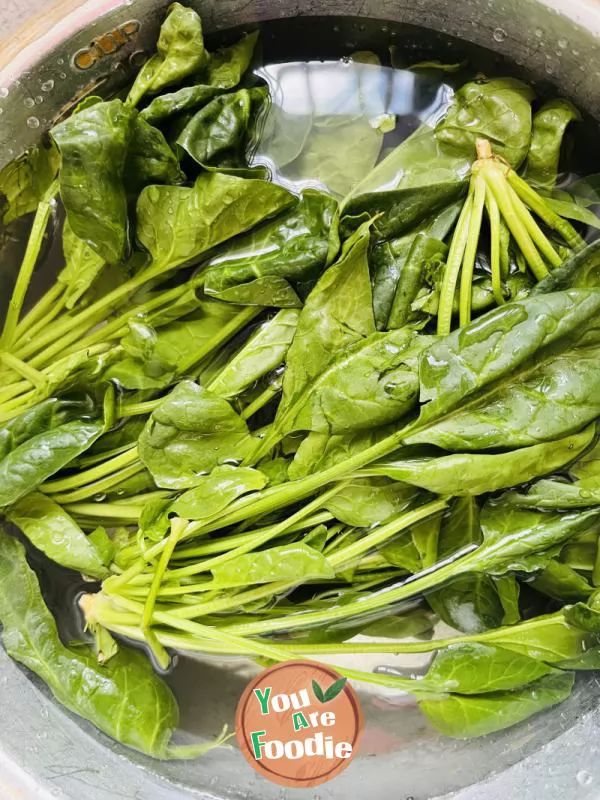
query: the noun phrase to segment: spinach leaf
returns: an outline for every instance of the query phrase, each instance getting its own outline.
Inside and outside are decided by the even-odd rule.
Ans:
[[[595,430],[592,425],[580,433],[555,441],[497,454],[461,453],[431,458],[402,459],[402,450],[398,459],[390,458],[370,465],[365,471],[369,474],[384,475],[395,480],[407,482],[435,493],[453,496],[467,494],[479,495],[527,482],[543,474],[555,472],[575,459],[588,448],[595,436]]]
[[[283,188],[262,180],[248,180],[219,173],[209,173],[199,176],[193,187],[149,186],[142,190],[137,203],[137,234],[140,242],[153,258],[152,272],[164,272],[196,259],[206,251],[231,238],[250,229],[263,220],[295,204],[295,198]]]
[[[550,674],[557,674],[557,670],[531,657],[508,650],[498,646],[479,642],[466,642],[451,645],[438,651],[425,677],[421,682],[427,690],[465,695],[476,695],[517,689]]]
[[[0,214],[3,224],[7,225],[14,220],[35,210],[57,175],[60,159],[57,151],[53,144],[46,146],[42,144],[34,147],[4,167],[0,172]]]
[[[266,101],[267,93],[265,89],[260,88],[250,90],[242,89],[234,93],[220,95],[212,100],[192,117],[178,136],[176,143],[201,165],[218,164],[223,157],[233,159],[234,164],[245,165],[245,153],[253,107]]]
[[[385,479],[360,479],[351,481],[332,497],[327,500],[324,507],[338,520],[350,526],[365,527],[381,523],[407,510],[419,496],[412,487]]]
[[[526,166],[525,175],[528,181],[543,187],[552,187],[556,182],[558,171],[562,141],[567,127],[571,122],[581,120],[581,116],[575,107],[566,99],[557,99],[546,102],[536,113],[533,119],[533,128]]]
[[[389,426],[380,428],[360,430],[347,434],[330,436],[323,433],[311,432],[301,443],[289,468],[289,480],[297,480],[313,473],[322,471],[351,457],[383,439],[391,432]]]
[[[0,425],[0,459],[4,458],[12,451],[36,435],[53,429],[81,415],[89,414],[93,410],[91,404],[85,401],[52,398],[44,401],[8,421]]]
[[[157,52],[142,67],[128,95],[127,102],[133,106],[137,105],[144,95],[148,93],[155,94],[167,87],[179,82],[196,72],[206,65],[209,57],[204,45],[201,20],[198,14],[192,9],[175,2],[169,8],[168,14],[161,28],[157,44]]]
[[[594,590],[592,586],[578,573],[568,565],[552,560],[534,580],[531,585],[538,591],[560,601],[569,602],[576,602],[590,596]]]
[[[37,675],[45,682],[57,700],[69,710],[92,723],[95,727],[125,745],[156,758],[194,757],[210,749],[211,744],[203,744],[188,749],[170,746],[170,740],[180,720],[176,701],[170,689],[154,671],[150,663],[142,653],[122,647],[105,665],[100,665],[95,655],[87,645],[69,649],[60,640],[54,620],[44,603],[36,575],[28,566],[23,545],[2,531],[0,535],[0,621],[3,627],[2,640],[8,654]]]
[[[253,300],[253,293],[260,285],[261,279],[266,280],[267,289],[274,286],[274,279],[281,281],[280,292],[289,286],[288,292],[283,294],[287,305],[299,305],[298,296],[305,298],[324,268],[335,255],[338,244],[336,237],[336,201],[321,192],[306,189],[299,203],[284,214],[240,237],[208,261],[204,271],[205,287],[207,294],[234,302],[244,303]],[[276,305],[271,301],[265,305]]]
[[[31,492],[51,476],[67,465],[75,458],[87,450],[92,443],[103,433],[104,425],[99,421],[75,420],[53,427],[30,436],[15,447],[0,460],[0,507],[5,507],[14,503]]]
[[[283,309],[272,318],[260,326],[211,382],[209,388],[211,392],[227,399],[235,397],[254,384],[257,380],[277,367],[283,362],[295,334],[299,316],[299,311],[295,309]]]
[[[183,493],[171,504],[170,509],[180,517],[191,520],[206,519],[226,508],[233,500],[249,492],[259,490],[267,486],[267,477],[260,471],[252,468],[238,467],[225,464],[214,469],[209,475],[199,478],[195,487]]]
[[[591,291],[573,290],[516,301],[490,312],[469,325],[432,344],[420,360],[421,401],[426,403],[417,424],[417,432],[406,437],[406,443],[426,442],[447,448],[469,450],[526,446],[548,441],[580,429],[600,414],[594,398],[600,397],[600,375],[596,369],[598,333],[595,320],[600,306],[600,294]],[[532,397],[536,397],[536,414],[531,413]]]
[[[144,187],[151,184],[174,184],[181,183],[185,178],[179,164],[179,159],[167,142],[163,133],[140,115],[135,118],[125,166],[125,181],[128,191],[135,195]]]
[[[150,472],[159,488],[182,489],[193,488],[205,474],[226,462],[240,462],[248,453],[254,444],[245,422],[237,415],[228,402],[190,381],[181,381],[152,414],[139,438],[139,450],[140,458]]]
[[[493,143],[495,153],[507,160],[514,169],[518,168],[527,155],[530,143],[532,123],[531,104],[533,93],[529,86],[513,78],[500,78],[487,81],[475,81],[466,84],[457,91],[446,116],[436,129],[436,137],[444,147],[467,156],[474,157],[476,140],[482,138]]]
[[[546,479],[537,482],[525,492],[521,493],[516,491],[507,493],[504,497],[506,502],[517,507],[536,509],[563,509],[592,508],[600,506],[600,486],[588,486],[581,482],[569,483],[559,480]]]
[[[35,547],[44,553],[48,558],[64,567],[75,570],[93,578],[102,579],[109,574],[108,563],[100,550],[91,538],[86,536],[74,520],[54,501],[40,493],[32,493],[23,498],[7,510],[7,518],[18,527]]]
[[[212,569],[214,581],[209,586],[216,588],[243,586],[280,581],[296,581],[300,583],[306,580],[334,578],[335,572],[324,555],[301,542],[288,545],[276,546],[263,551],[238,556],[234,559]]]
[[[194,111],[222,91],[231,89],[237,85],[250,65],[258,38],[258,32],[253,32],[243,36],[239,41],[230,47],[221,50],[211,56],[206,68],[197,78],[198,82],[155,98],[141,113],[150,123],[157,123],[175,115]]]
[[[387,325],[388,328],[399,328],[414,320],[413,304],[419,292],[426,283],[427,274],[436,274],[445,261],[448,250],[447,246],[440,241],[422,234],[417,234],[408,255],[401,268]]]
[[[439,731],[448,736],[465,739],[486,735],[518,723],[539,712],[554,706],[568,698],[572,690],[574,679],[573,673],[565,672],[545,676],[529,684],[510,691],[502,691],[473,696],[451,695],[419,702],[420,709]]]
[[[600,240],[596,240],[581,250],[570,255],[561,266],[554,270],[533,288],[532,294],[542,294],[574,288],[579,289],[594,289],[600,287]]]
[[[65,268],[58,274],[57,281],[65,286],[64,300],[67,308],[71,309],[94,282],[106,265],[104,260],[87,242],[75,235],[67,219],[65,221],[63,231],[63,248],[65,260]]]
[[[125,105],[118,99],[92,105],[66,119],[52,129],[52,136],[61,154],[60,192],[70,226],[74,234],[88,244],[105,262],[114,263],[124,260],[128,249],[128,224],[127,201],[123,180],[128,148],[134,131],[135,110]]]

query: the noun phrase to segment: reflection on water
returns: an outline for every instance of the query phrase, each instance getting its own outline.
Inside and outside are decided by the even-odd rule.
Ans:
[[[406,138],[423,122],[434,126],[444,114],[452,98],[453,91],[449,85],[440,82],[439,74],[394,69],[347,58],[335,61],[301,61],[273,64],[258,69],[256,74],[268,84],[272,102],[263,122],[259,140],[253,158],[253,163],[267,166],[275,181],[293,190],[308,188],[325,188],[343,197],[394,147]]]

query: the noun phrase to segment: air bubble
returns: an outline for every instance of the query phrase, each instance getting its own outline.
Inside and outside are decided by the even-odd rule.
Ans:
[[[562,38],[558,40],[558,46],[562,49],[566,49],[568,45],[568,40],[564,38]]]
[[[6,87],[2,87],[1,89],[0,87],[0,98],[5,98],[8,96],[9,92],[9,91]]]
[[[38,105],[42,103],[44,99],[43,96],[39,95],[35,97],[35,103],[38,104]]]
[[[40,123],[39,119],[36,117],[32,116],[27,119],[26,123],[29,128],[35,129],[39,127]]]
[[[538,38],[542,38],[543,34],[543,30],[539,28],[538,27],[535,31],[535,36]]]
[[[27,108],[31,108],[35,105],[35,101],[32,97],[28,97],[24,99],[24,106]]]
[[[498,27],[493,32],[493,39],[497,42],[502,42],[506,39],[507,35],[506,31],[502,28]]]
[[[65,72],[61,72],[60,74],[59,72],[59,78],[63,80],[67,78],[67,74]]]
[[[61,65],[64,64],[64,59],[62,58],[58,58],[57,60],[57,64]]]
[[[580,53],[580,51],[576,49],[574,49],[573,48],[572,53],[574,56],[578,56]]]
[[[554,73],[554,67],[551,60],[547,59],[546,61],[545,68],[546,73],[550,75]]]
[[[51,91],[54,87],[54,80],[51,79],[41,84],[41,88],[43,91],[47,92]]]
[[[582,770],[577,773],[576,778],[577,782],[582,786],[586,786],[590,785],[593,781],[593,777],[588,771]]]

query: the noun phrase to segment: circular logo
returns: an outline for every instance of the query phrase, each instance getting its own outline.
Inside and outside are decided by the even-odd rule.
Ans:
[[[355,692],[345,679],[329,667],[312,661],[291,661],[275,665],[256,676],[245,689],[238,706],[236,717],[236,733],[242,752],[248,761],[261,775],[280,785],[295,787],[312,787],[330,780],[347,767],[355,754],[362,733],[363,721],[359,702]]]

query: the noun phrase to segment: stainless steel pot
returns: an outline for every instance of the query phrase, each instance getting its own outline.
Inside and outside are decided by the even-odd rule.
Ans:
[[[569,702],[508,732],[476,742],[457,743],[426,737],[418,729],[398,730],[398,720],[406,726],[415,724],[409,712],[398,713],[386,747],[365,739],[364,753],[337,780],[314,791],[293,790],[297,798],[389,798],[422,800],[437,797],[484,800],[519,797],[523,800],[585,800],[600,797],[600,681],[583,677]],[[23,672],[0,651],[0,786],[7,797],[107,800],[122,797],[132,800],[168,800],[198,796],[258,800],[282,800],[287,792],[256,777],[236,749],[217,751],[204,760],[190,763],[157,763],[129,753],[58,708],[40,685]],[[198,0],[207,31],[294,16],[352,16],[378,20],[379,31],[386,23],[419,25],[477,44],[509,57],[535,78],[552,82],[583,109],[600,120],[600,4],[593,0],[408,0],[328,0],[327,4],[313,0]],[[167,0],[91,0],[67,15],[7,63],[7,55],[0,53],[0,167],[31,145],[74,98],[89,91],[106,95],[124,83],[154,44]],[[217,731],[224,719],[229,719],[246,680],[241,674],[191,662],[180,669],[184,728],[197,733]],[[375,730],[385,712],[376,712],[366,700],[367,725]]]

